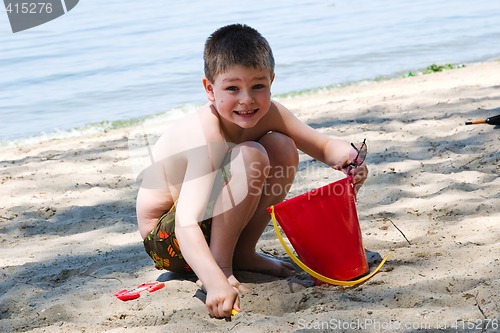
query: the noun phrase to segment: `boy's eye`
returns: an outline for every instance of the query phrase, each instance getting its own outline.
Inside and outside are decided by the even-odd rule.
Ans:
[[[257,84],[253,86],[253,89],[261,89],[265,87],[265,85],[261,84]]]
[[[233,91],[238,91],[238,88],[235,86],[229,86],[231,87],[227,87],[226,90]]]

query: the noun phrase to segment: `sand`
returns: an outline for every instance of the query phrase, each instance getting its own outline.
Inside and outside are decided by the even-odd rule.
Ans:
[[[371,270],[384,254],[391,252],[390,259],[376,276],[358,287],[315,286],[307,274],[301,271],[286,280],[245,272],[237,274],[249,291],[241,296],[242,312],[231,321],[210,318],[202,301],[203,294],[191,276],[180,276],[155,269],[143,249],[135,218],[136,176],[147,157],[143,139],[153,140],[168,123],[160,118],[143,125],[78,137],[0,148],[1,185],[0,222],[0,331],[59,332],[339,332],[361,331],[372,332],[496,332],[500,318],[500,210],[499,127],[486,125],[464,126],[465,121],[500,114],[500,61],[494,61],[426,75],[363,83],[279,99],[304,121],[321,132],[356,142],[368,138],[370,176],[358,196],[357,208],[365,247],[370,253]],[[290,197],[338,179],[342,175],[301,154],[300,170]],[[143,292],[138,299],[123,303],[112,295],[117,291],[155,280],[165,281],[165,287],[153,293]],[[287,258],[270,224],[258,244],[259,251],[281,258]]]

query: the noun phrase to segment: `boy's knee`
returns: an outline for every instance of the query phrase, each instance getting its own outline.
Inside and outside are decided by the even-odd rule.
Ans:
[[[270,157],[274,166],[278,165],[285,166],[297,166],[299,161],[298,152],[294,141],[289,137],[281,133],[275,132],[267,134],[259,141],[264,146]]]
[[[251,174],[257,173],[257,174],[265,177],[269,174],[270,163],[267,151],[261,144],[257,142],[252,142],[250,141],[239,144],[239,151],[242,155],[247,172]]]

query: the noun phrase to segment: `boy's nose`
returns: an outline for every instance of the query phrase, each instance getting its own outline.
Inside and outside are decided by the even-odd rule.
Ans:
[[[247,105],[253,104],[254,100],[253,96],[249,93],[242,93],[242,96],[240,98],[240,104]]]

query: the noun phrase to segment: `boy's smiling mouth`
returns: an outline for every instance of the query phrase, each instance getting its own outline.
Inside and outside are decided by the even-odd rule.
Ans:
[[[259,109],[255,109],[253,110],[245,110],[239,111],[235,110],[234,112],[237,114],[241,116],[251,115],[257,112],[258,110]]]

